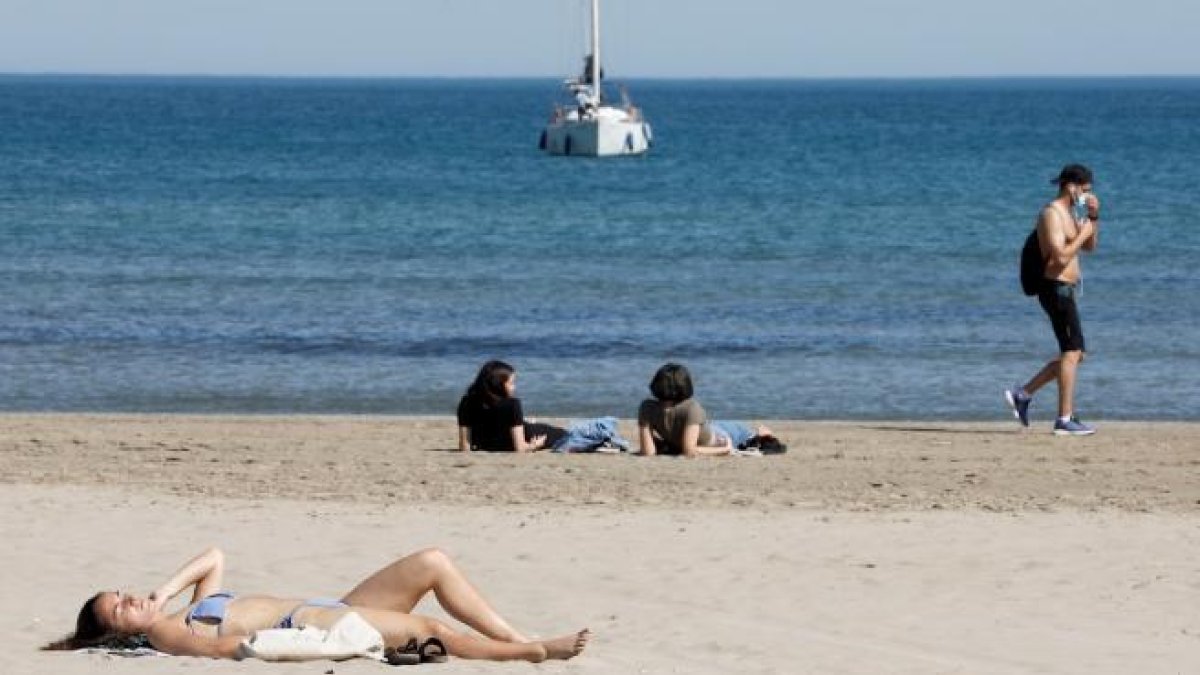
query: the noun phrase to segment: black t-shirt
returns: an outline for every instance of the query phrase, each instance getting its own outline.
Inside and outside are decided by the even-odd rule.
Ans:
[[[519,399],[513,398],[502,399],[489,405],[475,397],[463,396],[458,406],[457,417],[459,426],[469,428],[471,445],[475,448],[485,450],[514,451],[511,428],[524,425],[522,406]]]

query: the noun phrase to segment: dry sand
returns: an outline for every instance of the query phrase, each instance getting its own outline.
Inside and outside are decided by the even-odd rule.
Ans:
[[[35,646],[68,631],[80,601],[99,588],[150,589],[186,557],[208,544],[220,544],[229,555],[229,588],[287,595],[336,595],[392,557],[437,544],[455,556],[495,603],[520,628],[546,636],[589,625],[597,634],[587,653],[572,662],[539,665],[453,662],[437,672],[726,673],[1200,673],[1200,424],[1107,423],[1094,438],[1053,438],[1043,429],[1022,433],[1013,424],[770,423],[792,450],[784,457],[693,460],[615,456],[506,455],[453,453],[454,422],[447,418],[0,415],[0,532],[7,544],[3,553],[0,673],[172,672],[367,673],[386,667],[368,662],[273,664],[40,653]]]

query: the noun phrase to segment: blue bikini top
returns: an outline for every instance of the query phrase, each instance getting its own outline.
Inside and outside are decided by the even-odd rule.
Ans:
[[[226,592],[219,592],[208,596],[199,601],[186,615],[185,622],[190,624],[194,619],[206,623],[219,625],[224,619],[228,603],[236,596],[232,593]]]

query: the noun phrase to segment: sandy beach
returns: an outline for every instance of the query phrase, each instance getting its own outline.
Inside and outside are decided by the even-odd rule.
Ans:
[[[424,546],[440,546],[455,556],[502,612],[527,632],[548,636],[589,625],[597,634],[587,653],[571,662],[536,665],[452,662],[438,672],[719,673],[1186,673],[1200,667],[1200,424],[1109,422],[1092,438],[1054,438],[1043,427],[1023,433],[1014,423],[930,423],[768,422],[792,449],[784,457],[689,460],[616,456],[507,455],[453,452],[454,422],[451,418],[50,415],[0,415],[0,499],[5,553],[2,672],[19,673],[153,672],[366,673],[386,667],[365,661],[281,665],[37,652],[35,647],[68,631],[81,601],[101,587],[148,591],[186,557],[213,543],[229,555],[228,587],[284,595],[337,595],[388,560]]]

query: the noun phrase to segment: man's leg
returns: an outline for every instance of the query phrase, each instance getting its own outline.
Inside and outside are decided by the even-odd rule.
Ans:
[[[1075,286],[1056,282],[1044,287],[1038,295],[1039,303],[1049,318],[1060,350],[1060,358],[1048,363],[1020,391],[1008,390],[1006,395],[1014,411],[1024,424],[1028,426],[1027,410],[1033,393],[1053,380],[1057,380],[1059,393],[1058,417],[1053,430],[1056,435],[1086,435],[1094,433],[1094,429],[1074,419],[1074,392],[1078,365],[1083,359],[1085,349],[1078,311],[1075,301]]]
[[[1029,396],[1033,396],[1040,389],[1051,382],[1059,378],[1061,357],[1050,361],[1028,382],[1023,387],[1024,392]]]
[[[1077,350],[1064,352],[1061,357],[1058,378],[1058,389],[1059,393],[1058,412],[1059,418],[1070,418],[1074,415],[1073,405],[1076,377],[1078,366],[1083,358],[1083,352]]]
[[[1075,418],[1073,405],[1075,385],[1078,366],[1084,358],[1084,352],[1080,350],[1071,350],[1063,353],[1059,379],[1059,418],[1055,421],[1054,435],[1085,436],[1095,433],[1095,429]]]
[[[1005,390],[1005,397],[1015,416],[1023,426],[1029,427],[1029,409],[1034,393],[1050,382],[1058,378],[1060,363],[1060,359],[1056,359],[1047,363],[1031,380],[1022,386],[1016,386]]]

